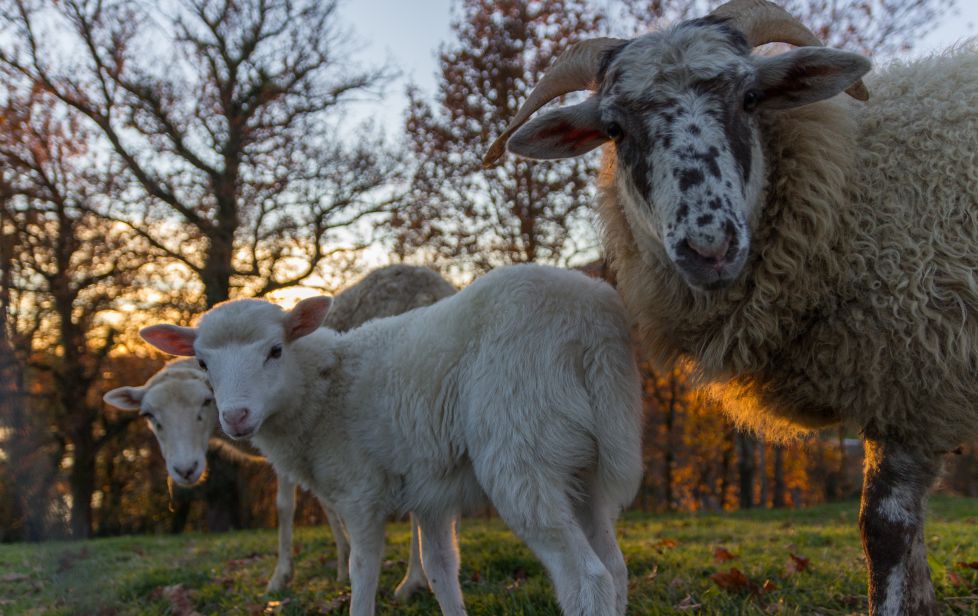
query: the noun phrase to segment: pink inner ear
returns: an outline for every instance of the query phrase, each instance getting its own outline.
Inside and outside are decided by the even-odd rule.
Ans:
[[[322,296],[305,299],[299,302],[289,314],[286,323],[287,338],[291,341],[311,333],[321,326],[332,304],[331,298]]]
[[[197,332],[191,328],[183,328],[172,325],[155,325],[144,328],[139,332],[141,337],[155,347],[170,354],[182,356],[195,356],[193,345]]]

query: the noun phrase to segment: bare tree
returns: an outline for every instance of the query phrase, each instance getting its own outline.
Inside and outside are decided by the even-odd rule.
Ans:
[[[297,0],[182,0],[156,12],[141,2],[90,0],[11,0],[2,13],[7,41],[0,52],[0,64],[10,74],[40,85],[67,107],[86,117],[102,136],[116,174],[111,206],[99,212],[129,227],[160,256],[177,261],[195,274],[208,307],[233,294],[261,295],[308,280],[333,252],[361,247],[353,232],[359,222],[386,209],[393,200],[387,191],[395,165],[377,137],[364,133],[351,148],[340,140],[338,110],[342,104],[372,91],[389,75],[385,69],[355,70],[348,65],[347,37],[338,25],[335,1]]]
[[[50,398],[48,422],[52,437],[64,444],[71,499],[71,530],[74,537],[88,537],[91,526],[91,497],[95,487],[95,457],[100,448],[129,424],[129,416],[110,422],[102,412],[97,387],[108,352],[113,348],[117,330],[105,319],[125,293],[142,263],[137,245],[128,230],[91,214],[91,200],[102,194],[102,171],[86,155],[91,139],[74,116],[60,114],[52,105],[53,100],[36,91],[24,97],[13,95],[4,112],[4,130],[0,132],[0,168],[3,172],[4,217],[13,239],[11,261],[17,261],[16,276],[11,275],[5,283],[5,293],[16,292],[26,299],[33,314],[32,348],[22,350],[22,367],[46,373]]]
[[[555,55],[580,38],[595,35],[602,20],[583,0],[464,0],[453,28],[456,39],[443,48],[439,57],[440,77],[434,106],[427,103],[418,90],[411,90],[406,129],[415,164],[409,197],[393,216],[398,252],[407,256],[422,248],[424,259],[463,265],[470,275],[504,263],[540,261],[563,264],[585,250],[593,260],[597,242],[589,223],[595,158],[542,164],[510,156],[494,169],[482,170],[480,157],[486,143],[503,128]]]

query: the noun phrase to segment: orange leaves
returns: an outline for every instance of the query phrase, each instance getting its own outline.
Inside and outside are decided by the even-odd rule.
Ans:
[[[808,568],[811,559],[804,558],[789,552],[789,558],[786,565],[786,569],[785,578],[804,571]]]
[[[962,571],[964,574],[958,572],[950,569],[947,572],[948,581],[953,587],[965,589],[971,591],[978,590],[978,585],[973,582],[974,575],[967,570],[978,570],[978,561],[966,562],[968,561],[959,561],[954,564],[954,568]],[[970,581],[968,578],[972,578]]]
[[[767,579],[762,583],[757,583],[736,567],[731,567],[727,572],[719,571],[710,575],[710,579],[719,587],[730,594],[748,594],[758,597],[762,597],[776,591],[779,587],[773,580]],[[809,567],[810,560],[789,552],[789,559],[783,579],[804,571]],[[713,555],[717,563],[723,563],[739,557],[725,548],[719,546],[714,548]]]
[[[733,567],[726,573],[721,572],[713,573],[710,577],[719,587],[729,592],[741,592],[756,587],[745,574],[735,567]]]
[[[663,538],[655,543],[655,547],[661,550],[664,549],[673,549],[677,547],[679,542],[677,540],[669,538]]]
[[[725,548],[720,546],[715,547],[713,552],[713,556],[717,563],[722,563],[727,561],[732,560],[738,557]]]

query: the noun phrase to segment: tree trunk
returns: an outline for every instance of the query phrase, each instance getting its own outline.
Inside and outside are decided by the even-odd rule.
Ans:
[[[75,435],[73,441],[74,448],[73,455],[73,462],[69,476],[69,482],[72,500],[71,505],[71,535],[73,539],[85,539],[91,537],[92,519],[92,508],[91,503],[95,485],[95,452],[90,432]]]
[[[784,474],[784,448],[780,445],[776,445],[774,449],[773,472],[773,483],[772,506],[775,508],[783,508],[786,504],[786,500],[785,496],[786,488]]]
[[[767,470],[767,461],[766,457],[767,449],[767,444],[763,442],[758,442],[759,466],[760,496],[758,505],[763,508],[767,508],[769,493],[769,488]]]
[[[208,309],[221,302],[228,300],[230,296],[230,281],[232,273],[232,248],[233,236],[229,238],[218,236],[210,236],[204,267],[200,274],[204,287],[206,307]]]
[[[738,433],[737,439],[739,456],[738,466],[739,470],[739,500],[741,509],[749,509],[753,507],[754,503],[753,498],[754,476],[756,467],[754,457],[756,441],[752,436],[742,433]]]
[[[676,415],[677,393],[676,388],[675,375],[670,375],[670,396],[665,415],[665,446],[663,476],[664,488],[664,498],[666,511],[674,511],[673,492],[673,471],[675,463],[675,457],[673,433]]]

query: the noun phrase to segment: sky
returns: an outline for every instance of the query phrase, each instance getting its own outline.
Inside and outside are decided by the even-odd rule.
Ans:
[[[372,119],[379,122],[392,137],[400,133],[406,104],[405,87],[410,80],[431,96],[436,86],[437,50],[450,36],[453,0],[346,0],[341,6],[342,19],[352,30],[359,47],[356,59],[370,63],[388,62],[400,71],[401,76],[389,84],[381,100],[359,104],[351,112],[351,120]],[[943,49],[958,41],[978,34],[978,0],[958,0],[956,12],[945,16],[935,30],[924,38],[912,55],[923,54]]]

